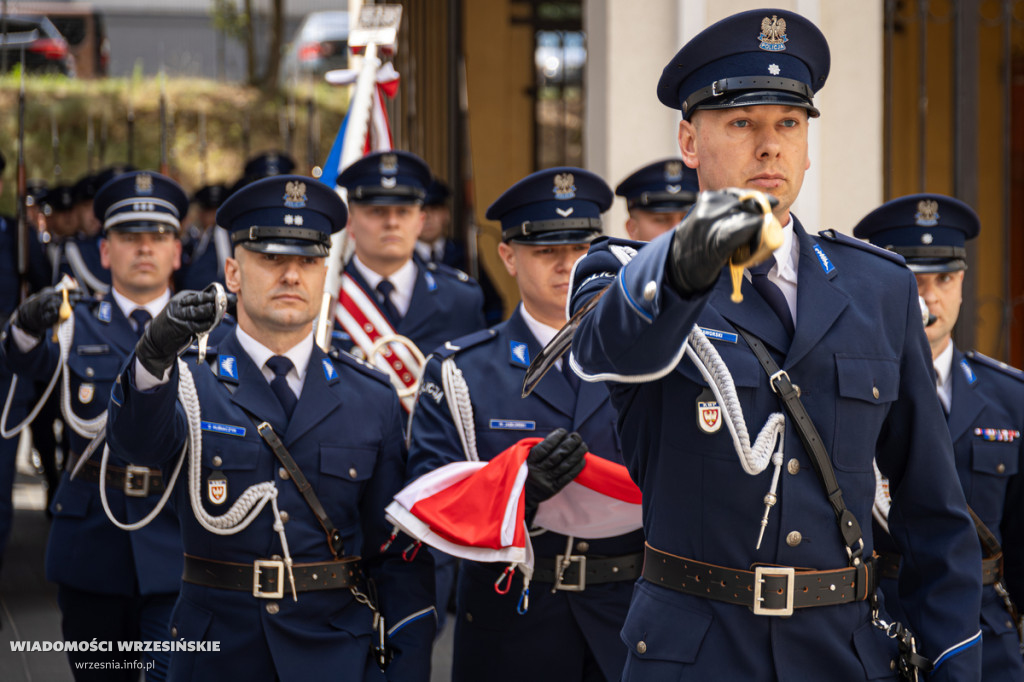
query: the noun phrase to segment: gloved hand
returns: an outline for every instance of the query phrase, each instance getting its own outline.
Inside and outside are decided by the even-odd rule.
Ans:
[[[699,193],[697,201],[684,219],[674,230],[667,272],[669,284],[682,296],[704,291],[716,283],[722,269],[736,250],[748,245],[752,254],[759,245],[764,216],[756,201],[749,199],[741,202],[738,197],[744,190],[728,189],[720,191],[707,191]],[[773,207],[778,204],[778,199],[768,196],[769,201]]]
[[[52,287],[47,287],[34,294],[24,301],[17,309],[12,323],[28,334],[36,338],[42,338],[48,329],[59,322],[59,311],[63,301],[62,292]],[[73,306],[88,297],[81,289],[68,289],[69,304]]]
[[[216,294],[212,291],[182,291],[171,298],[160,314],[155,317],[136,345],[136,355],[143,367],[155,377],[162,378],[166,370],[172,365],[179,354],[187,348],[193,337],[214,327],[217,322]]]
[[[583,470],[585,463],[584,455],[587,451],[587,446],[577,432],[568,433],[562,427],[551,432],[546,438],[531,449],[527,458],[528,474],[525,486],[527,520],[532,522],[532,517],[540,503],[552,497],[572,481]]]

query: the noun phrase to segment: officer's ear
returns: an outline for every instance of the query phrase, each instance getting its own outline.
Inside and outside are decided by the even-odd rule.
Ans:
[[[99,240],[99,247],[101,262],[101,266],[108,271],[110,267],[109,245],[108,240],[105,236]]]
[[[234,258],[229,257],[225,259],[224,273],[225,277],[225,285],[228,291],[238,294],[240,290],[240,271],[241,267],[239,261]]]
[[[516,264],[515,251],[511,245],[505,242],[501,242],[498,246],[499,257],[500,257],[507,271],[511,277],[517,277],[517,268]]]
[[[695,169],[698,167],[697,146],[697,126],[691,121],[684,119],[680,121],[678,132],[678,143],[681,155],[684,162],[689,168]],[[698,111],[693,113],[694,118],[700,116],[702,112]]]

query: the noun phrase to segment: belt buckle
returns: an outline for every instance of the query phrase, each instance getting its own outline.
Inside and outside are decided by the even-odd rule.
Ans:
[[[757,615],[778,616],[786,617],[793,614],[795,571],[794,567],[756,566],[754,570],[754,590],[753,613]],[[777,608],[772,608],[761,606],[764,599],[762,595],[762,587],[767,577],[786,578],[786,606]]]
[[[558,590],[576,592],[581,592],[585,590],[586,586],[586,555],[555,555],[556,574],[554,586],[553,590]],[[572,563],[578,564],[578,580],[574,583],[568,584],[563,582],[563,577],[565,569]]]
[[[148,496],[150,491],[150,479],[151,473],[149,468],[129,464],[125,470],[123,491],[126,496],[143,498]]]
[[[284,592],[284,560],[260,559],[253,562],[253,596],[258,598],[269,599],[279,599],[283,598]],[[263,571],[268,569],[273,569],[277,571],[277,588],[273,591],[265,591],[261,589],[261,583],[260,578]]]

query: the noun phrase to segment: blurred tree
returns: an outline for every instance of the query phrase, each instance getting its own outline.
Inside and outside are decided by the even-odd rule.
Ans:
[[[237,0],[211,0],[210,12],[214,27],[228,37],[238,41],[245,47],[246,56],[247,82],[266,91],[273,90],[277,84],[282,47],[284,42],[285,0],[272,0],[269,27],[270,38],[265,67],[261,73],[257,73],[257,43],[254,18],[253,0],[243,0],[240,7]]]

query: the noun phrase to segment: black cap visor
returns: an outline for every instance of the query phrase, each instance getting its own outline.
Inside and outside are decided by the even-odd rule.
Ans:
[[[241,246],[247,250],[254,252],[281,255],[311,257],[327,257],[330,248],[324,244],[304,240],[282,239],[269,239],[256,241],[240,241]]]
[[[178,227],[172,224],[155,221],[131,221],[104,227],[103,232],[105,234],[112,232],[131,233],[147,233],[170,234],[176,237],[180,237]]]
[[[820,117],[820,112],[809,99],[799,93],[776,90],[753,90],[726,94],[716,97],[710,97],[694,104],[689,105],[684,113],[684,119],[689,120],[695,111],[702,109],[723,109],[765,105],[789,106],[806,109],[810,118]]]

